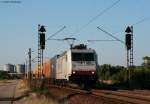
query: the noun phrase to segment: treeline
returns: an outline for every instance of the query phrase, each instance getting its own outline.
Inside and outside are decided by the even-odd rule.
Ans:
[[[8,73],[5,71],[0,71],[0,80],[5,79],[7,79]]]
[[[112,66],[109,64],[106,64],[99,66],[97,72],[98,78],[101,85],[104,84],[110,85],[116,87],[126,89],[126,88],[129,89],[127,88],[136,89],[150,89],[150,66],[142,64],[141,66],[136,66],[128,69],[122,66]]]

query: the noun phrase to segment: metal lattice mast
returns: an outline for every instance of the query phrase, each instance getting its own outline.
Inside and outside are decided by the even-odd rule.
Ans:
[[[41,61],[42,63],[41,66],[42,64],[41,69],[41,75],[44,75],[43,70],[44,70],[43,61],[43,49],[40,51],[42,52],[41,57]]]
[[[43,64],[43,52],[45,48],[45,33],[46,31],[44,26],[42,25],[43,26],[39,26],[39,31],[40,37],[39,35],[40,39],[39,45],[40,43],[39,48],[40,46],[39,50],[40,48],[40,55],[39,53],[41,63],[40,64],[40,69],[41,67],[40,72],[40,76],[41,78],[44,77],[43,70],[44,70],[43,67],[44,69]]]
[[[129,88],[130,86],[130,79],[132,74],[133,60],[133,26],[128,26],[125,31],[126,32],[125,37],[125,39],[126,43],[125,41],[127,52],[127,72],[128,80]]]
[[[132,67],[134,65],[133,60],[133,26],[131,26],[131,43],[130,56],[130,67]]]
[[[128,69],[130,65],[129,52],[127,49],[127,69]]]
[[[40,34],[39,29],[40,31],[40,25],[38,25],[38,78],[40,76],[41,68],[41,55],[40,42]]]

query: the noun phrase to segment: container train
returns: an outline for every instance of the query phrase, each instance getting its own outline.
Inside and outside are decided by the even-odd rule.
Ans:
[[[92,85],[97,80],[97,76],[96,72],[98,60],[97,59],[97,55],[95,50],[90,48],[87,48],[87,46],[83,44],[81,44],[73,47],[67,51],[66,51],[61,54],[57,55],[50,59],[44,62],[43,69],[44,78],[49,79],[53,82],[58,83],[67,82],[71,83],[75,83],[79,85],[84,86]],[[38,72],[37,67],[33,72],[34,76],[37,75]]]

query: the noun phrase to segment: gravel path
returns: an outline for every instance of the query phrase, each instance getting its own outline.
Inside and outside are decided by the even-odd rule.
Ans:
[[[12,101],[15,93],[15,89],[17,84],[17,81],[15,80],[13,80],[8,82],[2,83],[1,82],[0,89],[0,104],[12,104]]]

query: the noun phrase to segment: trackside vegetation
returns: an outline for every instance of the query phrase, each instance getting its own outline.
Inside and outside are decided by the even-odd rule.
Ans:
[[[113,66],[109,64],[105,64],[98,67],[97,73],[99,81],[97,82],[99,82],[96,86],[96,87],[101,88],[111,88],[109,87],[113,88],[128,89],[150,89],[150,57],[146,56],[144,57],[143,58],[144,62],[140,65],[142,66],[135,66],[128,69],[122,66]]]

